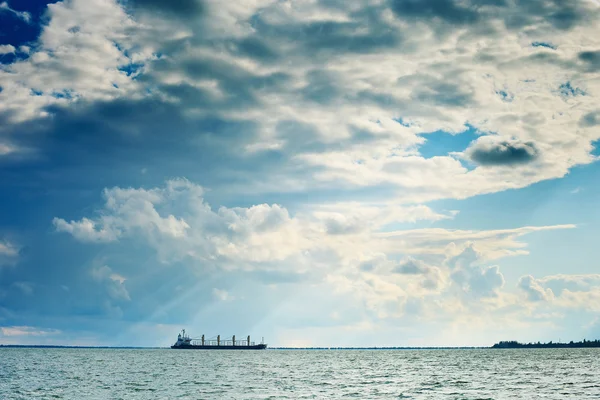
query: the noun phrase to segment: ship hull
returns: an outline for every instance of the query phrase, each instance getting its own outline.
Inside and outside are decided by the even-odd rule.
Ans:
[[[267,348],[267,344],[260,344],[256,345],[249,345],[251,346],[243,345],[236,346],[226,345],[186,345],[174,346],[176,345],[171,346],[171,349],[175,349],[202,350],[263,350]]]

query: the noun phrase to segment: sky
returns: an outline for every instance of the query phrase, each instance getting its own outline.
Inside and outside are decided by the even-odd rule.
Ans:
[[[0,0],[0,343],[138,346],[169,346],[183,327],[193,336],[251,337],[274,346],[487,346],[501,340],[562,341],[600,338],[600,212],[597,205],[600,200],[600,2],[593,0],[251,0],[236,2],[212,0]]]

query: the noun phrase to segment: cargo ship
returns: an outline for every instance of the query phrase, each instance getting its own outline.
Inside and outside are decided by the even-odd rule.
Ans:
[[[171,349],[188,349],[211,350],[263,350],[267,348],[267,344],[264,343],[264,341],[258,344],[250,341],[250,336],[247,336],[246,340],[236,340],[235,334],[229,339],[221,340],[220,334],[212,339],[205,339],[204,335],[199,338],[192,338],[186,334],[185,329],[183,329],[178,335],[177,342],[171,346]]]

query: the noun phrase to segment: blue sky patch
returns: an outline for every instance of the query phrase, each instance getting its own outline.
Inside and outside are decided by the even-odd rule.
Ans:
[[[531,46],[532,45],[534,47],[539,47],[548,48],[554,50],[558,49],[556,48],[558,47],[548,42],[544,42],[536,41],[537,42],[532,42]]]
[[[137,75],[144,66],[144,64],[138,63],[131,63],[119,67],[118,70],[125,73],[128,76]]]
[[[514,95],[504,90],[500,90],[495,92],[500,96],[502,100],[508,102],[512,102],[514,99]]]
[[[586,92],[581,89],[577,87],[573,87],[570,82],[562,83],[559,87],[559,91],[562,96],[567,97],[585,96]]]
[[[596,157],[600,157],[600,140],[592,141],[593,149],[591,152],[592,155]]]
[[[445,156],[452,152],[460,152],[465,150],[471,142],[481,136],[481,133],[475,128],[470,126],[464,131],[455,135],[444,131],[438,131],[419,135],[426,139],[426,142],[419,147],[419,152],[423,157],[428,158],[436,156]]]

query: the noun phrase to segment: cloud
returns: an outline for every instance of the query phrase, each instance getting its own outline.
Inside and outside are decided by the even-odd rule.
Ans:
[[[16,288],[23,294],[27,296],[31,296],[34,292],[34,284],[30,282],[15,282],[11,285]]]
[[[450,0],[426,0],[422,1],[410,0],[392,0],[391,7],[398,17],[405,19],[410,19],[414,18],[421,19],[438,19],[445,22],[459,25],[464,24],[475,23],[479,18],[479,13],[469,7],[465,7],[454,1]]]
[[[37,337],[42,336],[49,336],[60,335],[62,332],[56,329],[47,329],[35,327],[27,326],[8,326],[4,327],[0,327],[0,332],[3,337],[10,337],[33,336]]]
[[[285,209],[276,204],[271,205],[261,204],[246,208],[231,208],[221,207],[214,212],[203,200],[203,188],[185,179],[175,179],[166,182],[164,187],[147,190],[130,188],[124,189],[115,187],[104,191],[105,205],[101,216],[96,220],[85,219],[68,222],[56,217],[53,222],[58,231],[70,233],[79,240],[88,242],[113,241],[123,238],[143,238],[154,246],[165,259],[197,258],[202,259],[220,256],[258,261],[278,259],[298,250],[291,245],[297,245],[309,241],[301,239],[299,231]]]
[[[578,58],[587,66],[587,70],[595,72],[600,70],[600,51],[585,51],[579,53]]]
[[[519,140],[511,139],[507,140],[491,136],[484,136],[473,142],[465,152],[467,158],[483,166],[509,166],[529,163],[534,161],[541,155],[534,142],[523,142]]]
[[[13,53],[16,51],[15,47],[11,45],[0,45],[0,55],[8,54],[12,54]]]
[[[144,11],[161,16],[169,16],[186,19],[194,18],[203,15],[205,8],[203,0],[129,0],[125,2],[126,7],[131,7],[134,12],[140,11]]]
[[[160,259],[169,263],[184,259],[212,261],[205,266],[213,265],[225,268],[274,269],[273,263],[288,260],[289,268],[298,273],[304,272],[308,265],[292,267],[292,261],[314,262],[311,254],[320,255],[330,252],[343,259],[361,251],[399,252],[403,251],[411,253],[429,252],[434,242],[439,248],[440,243],[464,243],[470,240],[493,241],[500,237],[505,238],[502,247],[514,245],[514,238],[536,230],[569,228],[573,226],[531,227],[499,231],[452,231],[441,229],[430,229],[378,232],[383,225],[396,221],[415,219],[409,214],[415,210],[422,213],[424,218],[433,220],[444,218],[426,207],[409,208],[405,210],[399,208],[390,214],[391,208],[366,207],[342,204],[336,212],[332,206],[309,208],[293,217],[281,204],[260,204],[248,207],[221,207],[214,209],[204,201],[204,188],[185,179],[174,179],[166,182],[164,186],[150,189],[114,187],[103,192],[105,202],[96,219],[83,218],[79,221],[68,222],[56,217],[53,222],[58,231],[65,232],[84,242],[108,242],[131,240],[148,244],[157,251]],[[332,231],[332,225],[341,228]],[[489,252],[494,255],[493,244]],[[524,253],[521,249],[513,254]]]
[[[580,121],[580,126],[587,127],[591,127],[595,126],[600,125],[600,110],[596,110],[588,113],[583,116],[582,117]]]
[[[13,9],[9,6],[7,2],[1,2],[0,5],[0,13],[4,12],[8,12],[13,14],[24,21],[28,23],[31,21],[31,17],[30,13],[17,11]]]
[[[228,291],[222,289],[214,288],[213,288],[212,292],[214,298],[220,301],[230,301],[235,300],[235,297],[231,295]]]
[[[423,263],[422,261],[416,260],[412,258],[407,258],[409,259],[405,260],[393,269],[393,273],[394,272],[401,274],[407,274],[411,275],[418,274],[422,274],[427,273],[430,267]]]
[[[163,304],[160,293],[199,294],[211,302],[214,288],[232,290],[237,279],[275,305],[312,284],[323,291],[318,303],[347,302],[354,313],[332,304],[341,322],[351,313],[355,319],[346,326],[384,326],[398,318],[447,321],[448,325],[476,321],[507,321],[511,315],[556,304],[528,304],[504,286],[504,277],[494,260],[528,254],[525,235],[551,229],[573,229],[573,225],[528,227],[517,225],[510,229],[451,229],[453,215],[433,200],[456,199],[526,187],[540,181],[564,177],[573,167],[594,162],[593,144],[600,136],[595,128],[598,84],[594,58],[598,7],[591,2],[463,0],[304,1],[286,2],[263,0],[236,2],[70,0],[49,5],[39,38],[0,72],[0,154],[10,173],[6,184],[19,202],[46,188],[41,202],[68,187],[73,195],[60,211],[52,211],[54,229],[83,243],[52,283],[71,288],[38,305],[13,302],[17,307],[87,313],[102,305],[106,318],[180,318],[189,314],[176,296]],[[90,250],[108,257],[94,265],[86,282],[76,281],[77,270]],[[433,156],[420,151],[429,133],[442,137]],[[89,303],[73,306],[63,297],[95,292]],[[583,302],[585,293],[568,284],[572,303]],[[457,142],[464,149],[474,131],[481,136],[462,153],[453,153]],[[87,202],[104,187],[100,207]],[[27,297],[9,287],[6,296]],[[73,245],[53,234],[50,240]],[[21,157],[19,149],[33,149]],[[551,44],[555,49],[531,44]]]
[[[530,275],[527,275],[520,278],[518,286],[527,296],[528,300],[535,303],[540,302],[548,302],[554,306],[560,308],[596,311],[600,310],[597,305],[600,298],[600,274],[556,274],[537,279]]]
[[[76,238],[83,241],[98,242],[108,242],[116,240],[118,236],[117,232],[108,230],[105,228],[101,228],[97,229],[96,223],[84,217],[81,221],[72,221],[68,222],[59,218],[54,218],[52,222],[57,232],[64,232],[72,234]]]
[[[440,268],[428,265],[422,261],[408,256],[407,258],[394,267],[391,272],[404,275],[417,275],[422,276],[421,285],[424,289],[431,290],[441,290],[446,284],[446,275]]]
[[[539,181],[564,176],[573,166],[592,162],[591,145],[598,135],[592,129],[577,135],[578,122],[594,105],[592,96],[577,96],[578,105],[566,114],[566,99],[554,90],[567,80],[591,93],[590,72],[575,71],[581,62],[569,41],[588,36],[599,11],[593,4],[564,5],[556,1],[512,4],[500,1],[389,1],[376,3],[302,2],[288,7],[272,1],[255,1],[241,7],[234,2],[192,1],[84,2],[77,0],[50,5],[48,9],[49,21],[30,57],[11,64],[11,73],[0,73],[0,107],[14,125],[7,125],[6,131],[23,132],[31,123],[51,147],[61,140],[41,130],[52,115],[53,132],[81,132],[68,145],[74,148],[69,163],[91,148],[91,134],[76,129],[82,121],[109,134],[113,142],[104,143],[108,157],[122,148],[109,143],[128,145],[138,154],[167,145],[187,149],[187,154],[178,153],[183,165],[198,159],[195,150],[230,160],[218,173],[248,175],[234,182],[236,190],[260,192],[336,189],[344,192],[359,187],[386,186],[395,189],[397,202],[419,204],[440,198],[460,198],[526,186]],[[438,131],[460,134],[468,125],[506,139],[485,147],[483,138],[473,149],[473,159],[482,159],[480,166],[527,164],[500,179],[491,168],[467,168],[449,154],[424,159],[415,150],[423,140],[419,134]],[[32,136],[10,134],[15,145],[41,146]],[[558,46],[550,60],[545,49],[530,46],[537,41]],[[161,17],[161,15],[200,17],[203,23]],[[177,126],[171,142],[162,133],[166,126]],[[454,28],[439,37],[437,20]],[[548,73],[532,79],[541,61]],[[527,38],[519,39],[516,28],[528,28]],[[411,122],[410,127],[398,123],[398,118]],[[511,93],[509,103],[499,93]],[[132,132],[141,145],[135,147]],[[102,23],[88,24],[93,17]],[[374,73],[373,61],[381,67]]]
[[[503,274],[500,271],[498,266],[483,266],[475,264],[483,258],[483,254],[476,250],[473,243],[468,243],[457,255],[452,255],[445,260],[445,264],[452,269],[450,276],[452,280],[460,289],[465,294],[477,297],[497,297],[499,290],[503,287],[505,282]]]
[[[20,249],[14,244],[10,242],[4,240],[4,241],[0,240],[0,265],[7,264],[15,262],[18,257]]]
[[[396,216],[389,216],[394,207],[366,207],[360,203],[343,203],[326,205],[304,206],[293,213],[282,205],[259,204],[242,207],[211,207],[204,198],[207,189],[184,179],[174,179],[154,188],[113,188],[104,190],[104,204],[91,220],[98,230],[117,232],[115,240],[105,244],[107,254],[134,246],[165,266],[176,266],[182,271],[209,277],[211,282],[234,284],[239,279],[251,283],[242,287],[254,288],[256,284],[265,291],[317,286],[322,293],[334,296],[327,301],[352,297],[357,307],[378,321],[400,318],[421,309],[424,318],[436,319],[441,315],[480,312],[481,306],[490,311],[513,304],[503,291],[504,279],[498,268],[488,264],[493,260],[509,256],[528,254],[521,236],[549,229],[568,229],[574,226],[526,227],[502,230],[480,231],[440,229],[410,229],[382,232],[382,228],[397,218],[408,218],[412,209],[399,210]],[[96,267],[95,275],[109,297],[106,309],[117,317],[126,314],[113,301],[126,298],[121,290],[128,281],[116,278],[108,267]],[[345,230],[343,234],[329,230],[331,214],[342,216],[354,216],[358,229]],[[213,299],[234,299],[230,291],[217,283],[205,288]],[[173,231],[165,221],[184,221],[186,229]],[[424,214],[436,220],[437,212],[426,208]],[[78,240],[90,242],[87,238],[78,236],[74,229],[71,233]]]
[[[539,279],[539,281],[542,285],[551,289],[555,294],[560,295],[563,291],[568,290],[572,292],[577,292],[588,291],[595,287],[600,287],[600,274],[560,274],[556,275],[551,275]]]
[[[551,289],[545,289],[536,281],[534,277],[530,275],[526,275],[521,277],[518,282],[517,286],[527,295],[527,299],[532,302],[545,301],[550,301],[555,297]]]
[[[481,29],[482,34],[491,34],[499,21],[508,29],[517,29],[532,28],[539,24],[544,28],[552,28],[567,31],[575,27],[586,20],[588,8],[584,5],[566,3],[556,0],[534,0],[526,2],[514,2],[503,0],[470,0],[458,2],[451,0],[391,0],[391,7],[398,18],[405,20],[415,19],[428,22],[432,25],[440,21],[449,25],[478,27],[484,24],[488,24],[488,29]]]
[[[105,265],[100,267],[96,267],[91,270],[91,274],[94,280],[104,285],[110,298],[114,300],[123,300],[127,301],[131,300],[128,292],[124,284],[127,279],[122,276],[113,272],[111,268]]]
[[[9,154],[15,152],[16,149],[12,146],[8,144],[2,143],[0,143],[0,156],[4,156]]]

